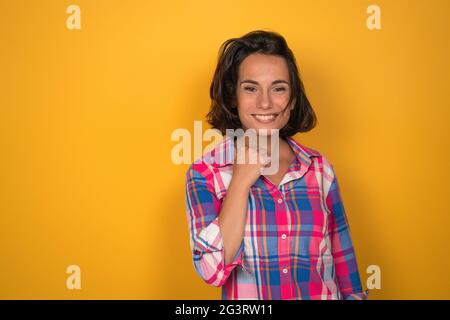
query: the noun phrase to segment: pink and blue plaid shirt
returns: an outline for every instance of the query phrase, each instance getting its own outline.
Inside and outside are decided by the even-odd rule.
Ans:
[[[366,299],[368,292],[362,289],[354,249],[352,244],[348,221],[341,198],[337,178],[332,165],[325,157],[318,152],[302,145],[291,138],[286,139],[297,156],[278,186],[261,175],[251,188],[248,199],[248,210],[243,241],[232,261],[225,266],[223,242],[218,222],[221,203],[225,196],[232,177],[232,161],[234,157],[233,138],[226,137],[213,149],[191,165],[186,175],[186,210],[190,234],[190,244],[195,271],[205,282],[214,286],[222,287],[222,299],[230,300],[239,299]]]

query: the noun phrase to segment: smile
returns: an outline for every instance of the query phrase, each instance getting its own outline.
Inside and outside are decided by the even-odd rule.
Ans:
[[[252,115],[258,122],[265,123],[270,123],[274,121],[278,115],[279,114],[252,114]]]

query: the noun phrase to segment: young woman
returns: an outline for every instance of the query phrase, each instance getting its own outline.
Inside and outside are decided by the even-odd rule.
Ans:
[[[316,116],[305,94],[294,56],[283,37],[276,32],[257,30],[238,38],[229,39],[221,46],[218,63],[210,89],[212,104],[208,116],[209,123],[225,135],[224,139],[211,151],[191,165],[186,176],[186,207],[194,268],[200,277],[208,284],[222,287],[222,299],[365,299],[368,293],[362,289],[347,219],[341,198],[336,175],[330,162],[317,151],[300,144],[292,138],[294,134],[311,130],[316,125]],[[268,147],[268,156],[278,163],[278,171],[269,175],[262,172],[269,162],[257,161],[236,162],[236,154],[243,151],[247,160],[251,153],[261,154],[259,139],[256,149],[246,144],[238,148],[235,137],[226,134],[228,129],[255,130],[259,133],[264,132],[269,143],[277,142],[278,148],[275,160]],[[222,159],[222,161],[207,161],[207,159]]]

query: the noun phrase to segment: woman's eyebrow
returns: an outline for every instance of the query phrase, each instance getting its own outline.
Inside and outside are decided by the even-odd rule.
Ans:
[[[243,80],[239,82],[241,83],[240,84],[246,83],[250,83],[259,85],[260,84],[256,81],[252,80]],[[280,83],[285,83],[289,85],[289,82],[288,82],[284,80],[276,80],[272,82],[272,85]]]

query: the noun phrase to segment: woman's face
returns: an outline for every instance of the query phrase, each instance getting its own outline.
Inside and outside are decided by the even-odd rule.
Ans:
[[[244,130],[251,129],[266,129],[269,134],[274,131],[270,129],[282,129],[288,122],[291,109],[287,105],[291,92],[288,69],[287,63],[283,57],[272,55],[268,55],[257,53],[253,53],[245,58],[240,65],[239,70],[239,76],[237,86],[237,94],[238,114]]]

